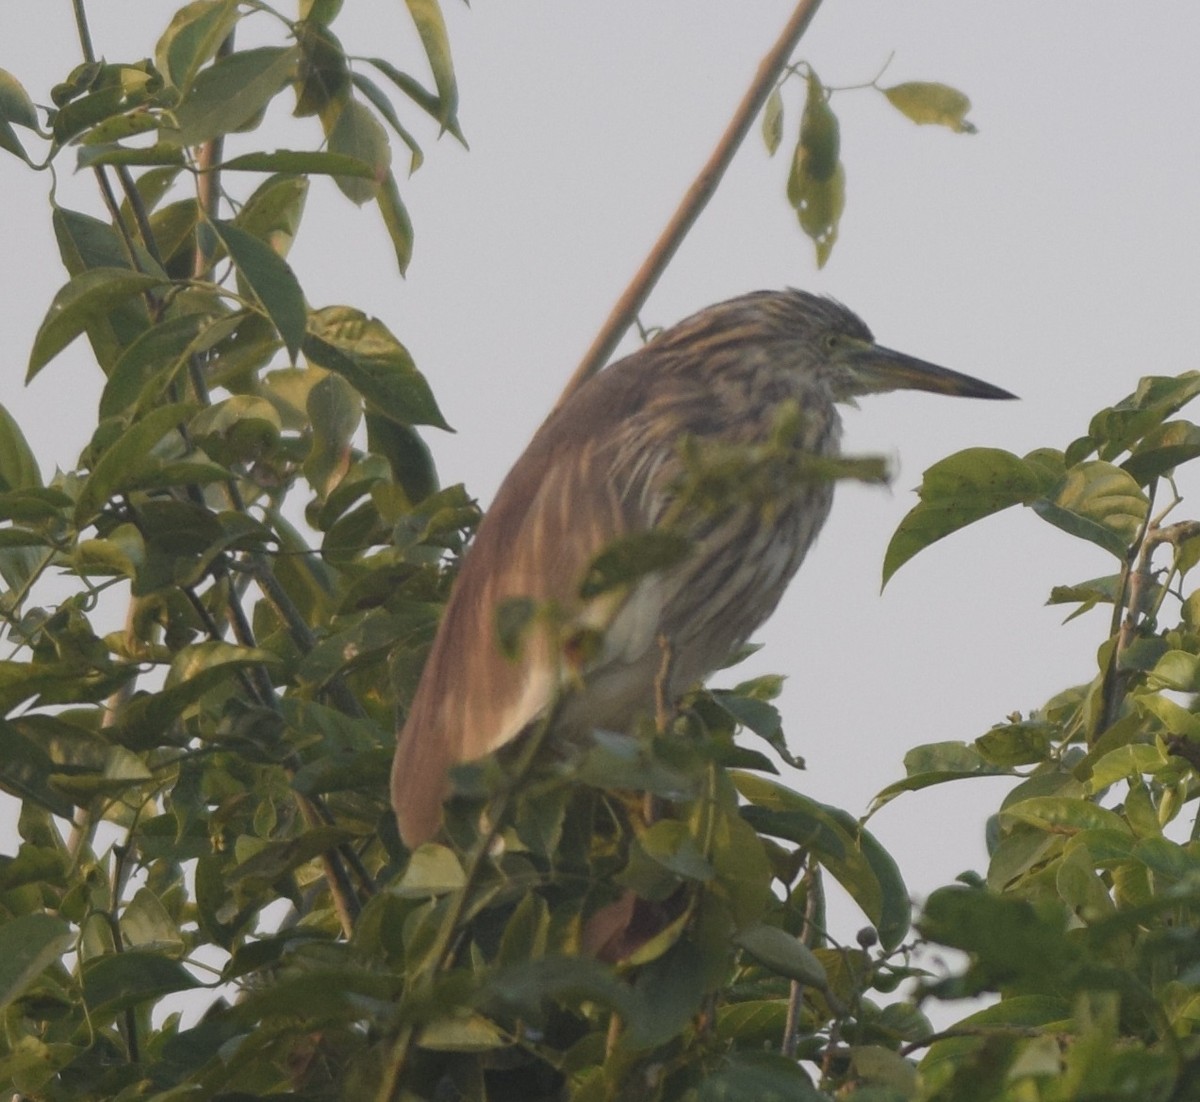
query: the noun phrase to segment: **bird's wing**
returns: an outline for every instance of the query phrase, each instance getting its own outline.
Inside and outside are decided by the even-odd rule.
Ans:
[[[393,801],[406,842],[421,841],[436,832],[449,769],[455,764],[482,756],[509,742],[552,704],[561,688],[561,648],[549,629],[529,631],[516,659],[501,652],[495,625],[496,610],[506,599],[526,597],[538,603],[555,602],[571,616],[583,613],[577,591],[588,564],[613,539],[637,526],[646,501],[622,466],[620,425],[637,414],[629,383],[616,374],[607,385],[585,388],[586,401],[571,403],[559,410],[542,428],[502,484],[465,557],[398,742],[392,777]],[[591,626],[604,627],[620,597],[612,597],[585,611]],[[656,467],[642,458],[642,475],[632,475],[635,482]]]

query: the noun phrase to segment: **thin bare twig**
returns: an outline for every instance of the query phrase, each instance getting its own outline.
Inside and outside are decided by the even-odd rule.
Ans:
[[[94,63],[96,59],[95,52],[88,24],[83,0],[72,0],[76,26],[80,41],[81,51],[87,63]]]
[[[1101,690],[1101,709],[1094,726],[1092,742],[1099,738],[1114,722],[1122,702],[1127,678],[1120,667],[1121,658],[1133,641],[1142,616],[1144,586],[1149,579],[1151,561],[1157,542],[1154,538],[1157,519],[1152,514],[1154,490],[1152,486],[1146,516],[1138,536],[1130,548],[1122,567],[1118,597],[1114,605],[1112,631],[1116,639],[1103,675]]]
[[[804,921],[799,940],[806,946],[811,947],[822,939],[818,931],[822,924],[820,915],[824,908],[824,894],[820,868],[810,856],[808,868],[805,873],[806,891]],[[805,985],[794,979],[790,986],[784,1034],[781,1045],[781,1054],[794,1060],[798,1050],[800,1027],[800,1017],[803,1004]]]
[[[763,59],[752,81],[709,159],[691,185],[678,208],[632,281],[621,296],[559,398],[557,405],[561,405],[589,378],[603,367],[645,303],[650,293],[702,211],[715,193],[725,172],[819,7],[822,0],[801,0],[775,43]]]

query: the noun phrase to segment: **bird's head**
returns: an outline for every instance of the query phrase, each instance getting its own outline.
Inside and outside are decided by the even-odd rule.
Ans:
[[[877,344],[865,322],[836,300],[792,289],[779,292],[758,292],[729,303],[757,319],[760,339],[787,346],[789,367],[819,382],[832,401],[852,404],[857,397],[903,389],[913,389],[948,395],[992,399],[1011,399],[1016,396],[1004,389]]]

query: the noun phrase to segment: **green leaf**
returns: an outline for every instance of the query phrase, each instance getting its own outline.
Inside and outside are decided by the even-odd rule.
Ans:
[[[809,948],[793,935],[778,927],[760,923],[737,932],[733,938],[734,944],[747,951],[766,967],[778,974],[822,990],[828,982],[824,967]]]
[[[297,101],[293,114],[298,117],[321,115],[346,101],[349,91],[349,66],[340,41],[321,21],[305,20],[296,25],[296,37],[302,53],[296,85]]]
[[[416,429],[368,411],[366,418],[368,448],[371,453],[386,458],[395,481],[399,486],[410,504],[419,504],[439,489],[437,472],[429,448]]]
[[[637,844],[650,859],[676,875],[701,882],[706,882],[712,879],[714,872],[712,865],[704,856],[686,824],[677,820],[664,819],[650,826],[637,840]]]
[[[963,780],[969,777],[997,777],[1013,771],[993,765],[975,748],[963,742],[936,742],[912,748],[905,756],[905,771],[908,775],[904,779],[895,781],[877,792],[870,805],[871,815],[903,792],[914,792],[954,780]]]
[[[93,268],[74,277],[56,295],[35,337],[26,376],[27,383],[52,359],[93,323],[102,322],[113,308],[140,294],[164,286],[164,279],[121,268]]]
[[[213,688],[230,683],[240,670],[276,666],[279,661],[277,656],[265,650],[240,647],[218,640],[182,646],[172,661],[164,689],[154,693],[135,696],[119,713],[117,727],[125,744],[143,749],[171,743],[171,726],[194,704]]]
[[[1123,452],[1135,448],[1139,441],[1148,436],[1170,416],[1200,394],[1200,371],[1193,370],[1174,376],[1146,376],[1141,379],[1135,392],[1108,409],[1099,411],[1091,420],[1086,445],[1098,452],[1100,459],[1111,461]]]
[[[933,124],[947,127],[959,133],[976,133],[976,127],[965,118],[972,104],[967,96],[953,87],[938,82],[907,82],[881,90],[892,105],[907,117],[918,124]]]
[[[1166,729],[1169,734],[1185,737],[1190,740],[1200,742],[1200,716],[1165,696],[1157,693],[1146,695],[1139,695],[1133,698],[1138,709],[1155,717]]]
[[[324,825],[307,829],[296,838],[267,841],[226,873],[227,883],[237,884],[248,881],[255,886],[268,886],[281,877],[355,837],[353,832],[337,826]]]
[[[635,994],[639,1005],[638,1028],[626,1031],[619,1041],[622,1050],[644,1051],[670,1043],[672,1039],[689,1030],[692,1022],[701,1011],[706,994],[705,985],[706,962],[697,947],[685,941],[673,945],[667,952],[639,968],[634,983]]]
[[[1073,834],[1084,830],[1112,830],[1129,832],[1122,816],[1089,800],[1058,796],[1034,796],[1006,806],[1001,813],[1002,820],[1024,822],[1044,830],[1059,833]]]
[[[1186,848],[1166,838],[1153,836],[1140,839],[1134,848],[1133,856],[1156,874],[1174,882],[1191,880],[1194,886],[1196,878],[1200,876],[1200,857],[1192,853]]]
[[[920,551],[955,531],[1015,504],[1028,504],[1046,491],[1045,472],[1039,465],[1002,450],[989,448],[971,448],[951,455],[927,469],[918,492],[921,501],[901,521],[886,550],[883,568],[883,586],[887,583],[897,570]]]
[[[1079,607],[1067,617],[1065,622],[1072,620],[1093,608],[1098,604],[1115,604],[1122,589],[1121,575],[1106,575],[1072,585],[1054,586],[1046,603],[1049,605],[1078,603]]]
[[[109,539],[88,539],[79,541],[75,547],[70,559],[73,568],[80,576],[120,576],[135,577],[145,558],[140,535],[132,525],[122,525],[112,531]]]
[[[343,154],[321,151],[305,151],[277,150],[273,152],[252,152],[232,158],[218,166],[223,171],[245,171],[299,175],[314,174],[318,175],[351,176],[372,179],[376,171],[371,164]]]
[[[795,1060],[774,1052],[739,1051],[730,1055],[714,1070],[703,1075],[696,1094],[696,1102],[744,1102],[752,1099],[756,1102],[826,1102],[829,1096],[817,1090]]]
[[[427,842],[413,852],[403,875],[400,880],[389,888],[390,892],[402,898],[421,898],[448,894],[464,887],[466,883],[464,871],[456,855],[446,847]]]
[[[361,205],[378,196],[383,181],[390,169],[391,151],[386,132],[372,111],[358,100],[351,98],[342,105],[332,129],[328,133],[329,149],[332,153],[348,156],[372,166],[372,178],[368,180],[358,176],[335,176],[335,182],[339,188],[352,202]]]
[[[143,105],[149,97],[152,77],[142,66],[103,65],[97,84],[84,95],[66,104],[51,117],[51,128],[57,145],[61,146],[93,129],[99,126],[102,133],[112,128],[114,124],[120,129],[119,117]]]
[[[1125,471],[1104,461],[1082,461],[1069,469],[1064,478],[1049,496],[1033,503],[1034,511],[1045,520],[1070,534],[1097,544],[1123,561],[1145,522],[1149,506],[1148,500],[1133,477]]]
[[[21,83],[8,71],[0,69],[0,147],[12,153],[28,163],[31,163],[13,128],[13,123],[38,132],[38,125],[36,109]]]
[[[405,602],[397,613],[381,609],[374,609],[348,622],[343,630],[332,633],[314,646],[298,665],[295,675],[300,684],[322,687],[336,674],[359,665],[383,659],[387,651],[416,637],[422,639],[430,635],[437,619],[436,606],[415,602]]]
[[[280,661],[276,655],[262,649],[240,646],[218,640],[208,640],[182,647],[175,653],[165,679],[163,693],[189,685],[194,691],[197,683],[202,683],[206,690],[222,678],[228,678],[234,669],[276,664]]]
[[[202,985],[179,963],[154,952],[142,950],[129,950],[122,953],[113,953],[89,960],[83,965],[82,974],[84,999],[90,1012],[101,1015],[110,1014],[175,992],[194,989]]]
[[[745,925],[758,921],[773,902],[772,885],[773,873],[766,845],[742,815],[733,813],[731,808],[730,814],[718,815],[712,833],[709,855],[715,870],[717,882],[727,894],[734,924]]]
[[[797,769],[803,769],[805,765],[803,759],[793,754],[788,746],[783,732],[781,716],[778,709],[765,701],[742,695],[740,689],[733,692],[714,690],[712,696],[716,703],[742,726],[765,740],[786,763]]]
[[[300,19],[309,20],[326,25],[333,22],[342,9],[343,0],[301,0],[299,7]]]
[[[97,459],[90,476],[84,484],[76,504],[75,519],[79,527],[85,527],[105,503],[120,489],[132,488],[141,476],[159,469],[161,462],[152,455],[153,450],[165,436],[186,422],[195,408],[189,403],[179,403],[155,409],[121,435]]]
[[[910,920],[909,895],[895,862],[860,822],[842,810],[812,800],[764,777],[738,771],[730,774],[737,788],[753,806],[742,807],[742,815],[758,832],[784,838],[809,848],[818,861],[833,875],[877,928],[882,946],[890,949],[898,945],[908,931]]]
[[[155,56],[157,68],[177,89],[186,90],[191,86],[200,67],[213,58],[221,44],[238,22],[238,0],[199,0],[188,4],[177,11],[156,45]]]
[[[592,560],[585,573],[579,589],[579,596],[586,600],[599,596],[612,590],[632,585],[646,576],[675,566],[690,554],[692,546],[691,540],[674,532],[662,530],[650,530],[620,536],[608,543]]]
[[[189,427],[193,442],[204,449],[216,462],[224,464],[257,462],[273,452],[280,439],[281,427],[279,415],[266,399],[251,395],[234,395],[202,410],[192,420]]]
[[[297,234],[309,189],[308,177],[288,174],[275,174],[268,178],[255,190],[234,219],[236,226],[269,245],[278,255],[286,257]]]
[[[127,248],[109,223],[79,212],[56,206],[52,218],[55,236],[64,266],[73,278],[92,268],[132,269]],[[98,363],[106,373],[110,372],[121,351],[150,328],[150,316],[143,296],[134,296],[87,322],[85,331]],[[166,274],[137,241],[132,245],[137,269],[146,274],[166,278]]]
[[[1053,905],[1037,907],[1026,901],[973,888],[955,886],[938,889],[927,900],[917,927],[929,940],[967,952],[973,958],[963,985],[950,988],[953,994],[971,994],[1003,985],[1018,994],[1060,992],[1062,980],[1077,970],[1082,949],[1066,935],[1064,909],[1055,901]]]
[[[851,1045],[848,1051],[856,1078],[866,1084],[865,1093],[874,1087],[887,1091],[893,1098],[912,1098],[916,1096],[917,1086],[917,1074],[915,1069],[903,1055],[881,1045]]]
[[[1165,757],[1158,744],[1126,744],[1103,754],[1091,767],[1085,790],[1088,795],[1097,795],[1113,784],[1141,774],[1153,775],[1172,767],[1171,760]]]
[[[148,112],[135,112],[113,116],[92,127],[77,140],[86,148],[125,148],[118,144],[123,140],[156,130],[159,124],[158,117]]]
[[[304,341],[307,322],[307,312],[301,287],[292,270],[285,260],[268,245],[228,221],[212,220],[211,225],[228,252],[235,266],[276,327],[293,363]]]
[[[1086,922],[1091,923],[1109,916],[1114,912],[1115,906],[1107,888],[1092,866],[1091,858],[1085,849],[1077,848],[1064,855],[1058,864],[1055,876],[1055,888],[1060,898],[1072,912]]]
[[[415,24],[429,62],[438,95],[438,108],[437,117],[446,130],[457,125],[456,117],[458,96],[448,36],[438,0],[406,0],[406,4]]]
[[[90,268],[119,268],[132,270],[126,245],[110,223],[80,212],[55,205],[52,216],[52,222],[61,259],[69,274],[75,277]],[[162,270],[138,241],[133,245],[138,271],[157,276],[164,276]],[[117,333],[117,343],[126,343],[130,338],[130,332],[140,332],[148,320],[145,310],[139,309],[137,316],[114,328],[124,330]]]
[[[777,86],[770,94],[764,107],[762,121],[762,132],[764,143],[769,154],[773,156],[777,150],[782,140],[784,106],[780,90]]]
[[[35,131],[39,130],[36,108],[19,80],[6,70],[0,69],[0,118]]]
[[[67,510],[74,504],[74,499],[55,488],[45,488],[0,493],[0,520],[24,522],[38,522],[62,518]]]
[[[417,370],[407,350],[380,321],[350,307],[329,307],[312,313],[312,331],[304,343],[304,354],[310,361],[343,377],[380,413],[402,424],[428,424],[450,431],[437,406],[427,382]]]
[[[161,379],[164,388],[186,364],[187,355],[197,337],[211,321],[204,314],[190,313],[178,317],[168,318],[148,328],[122,351],[112,368],[101,396],[99,410],[101,419],[120,416],[131,418],[146,385],[155,377]]]
[[[909,750],[904,757],[905,772],[910,777],[934,772],[950,771],[962,774],[989,770],[989,765],[976,748],[963,742],[948,741],[920,745]]]
[[[484,1052],[507,1047],[509,1039],[495,1025],[481,1015],[464,1012],[452,1016],[440,1018],[422,1028],[418,1042],[421,1048],[432,1051],[468,1053]]]
[[[0,788],[19,799],[31,801],[64,818],[71,818],[75,806],[48,780],[59,764],[36,737],[32,737],[18,724],[0,720]]]
[[[628,985],[618,978],[610,967],[598,961],[581,957],[548,957],[521,962],[499,970],[487,980],[483,993],[486,999],[485,1008],[494,1001],[505,1011],[535,1022],[544,1018],[544,1004],[550,1001],[568,1006],[581,1006],[591,1002],[616,1010],[636,1036],[643,1029],[642,1006]]]
[[[105,165],[148,166],[182,166],[186,161],[178,146],[167,143],[158,143],[152,146],[128,147],[115,144],[85,145],[78,150],[76,167],[80,169]]]
[[[810,67],[807,83],[807,95],[787,186],[788,200],[796,212],[802,229],[815,243],[818,267],[823,267],[833,249],[845,198],[845,172],[840,160],[840,129],[838,121],[829,104],[829,94]]]
[[[1130,456],[1120,465],[1141,485],[1146,485],[1156,478],[1171,473],[1177,466],[1200,456],[1200,427],[1185,421],[1170,421],[1157,426],[1149,431],[1136,443]]]
[[[18,424],[6,408],[0,405],[0,493],[42,487],[42,481],[37,462]]]
[[[69,924],[60,918],[42,913],[20,915],[0,925],[0,939],[3,943],[4,952],[0,954],[0,1008],[8,1006],[36,981],[40,974],[72,946],[74,939]]]
[[[120,922],[122,935],[131,947],[177,956],[183,954],[185,942],[177,924],[171,917],[158,895],[146,887],[141,887],[122,911]]]
[[[1070,1003],[1062,998],[1043,995],[1018,995],[1005,997],[1002,1001],[970,1015],[956,1023],[956,1028],[965,1034],[939,1041],[932,1045],[919,1065],[922,1074],[928,1077],[936,1075],[943,1066],[952,1070],[962,1065],[964,1061],[980,1043],[979,1036],[986,1036],[989,1028],[1003,1030],[1008,1027],[1044,1028],[1047,1034],[1069,1031],[1073,1025]]]
[[[312,427],[312,445],[303,465],[304,475],[322,500],[330,494],[347,473],[351,461],[352,439],[362,420],[362,400],[352,386],[338,375],[329,374],[317,382],[308,392],[307,411]]]
[[[1148,684],[1151,689],[1167,689],[1192,693],[1200,691],[1200,655],[1182,650],[1169,650],[1159,658],[1149,676]]]
[[[988,763],[995,766],[1006,767],[1040,763],[1048,758],[1052,742],[1062,734],[1055,724],[1036,721],[1028,721],[997,726],[975,740],[974,746]]]
[[[788,1012],[787,1000],[781,999],[755,999],[736,1003],[719,1005],[717,1010],[716,1033],[720,1039],[737,1042],[741,1047],[760,1046],[765,1047],[771,1043],[777,1043],[783,1032]]]
[[[266,47],[236,52],[219,60],[210,67],[199,72],[192,86],[185,94],[175,113],[178,131],[163,134],[184,146],[196,146],[218,137],[244,129],[253,124],[269,102],[294,76],[301,53],[298,46],[288,47]]]
[[[363,59],[384,75],[405,95],[435,120],[439,120],[442,113],[441,102],[439,96],[429,91],[410,75],[401,71],[384,59],[375,56]],[[455,118],[444,123],[445,129],[450,133],[466,148],[467,144]]]
[[[185,199],[160,208],[150,218],[151,232],[158,247],[158,253],[168,274],[180,280],[192,277],[197,229],[200,221],[200,208],[196,199]]]
[[[394,174],[390,171],[386,174],[376,197],[377,202],[396,255],[399,270],[402,275],[406,272],[412,255],[414,230],[401,196]]]
[[[351,78],[353,84],[388,123],[408,148],[410,152],[409,174],[414,173],[423,163],[423,154],[415,138],[402,123],[386,93],[373,81],[361,73],[352,73]]]

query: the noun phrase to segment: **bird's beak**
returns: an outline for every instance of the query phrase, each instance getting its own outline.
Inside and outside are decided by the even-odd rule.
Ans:
[[[1003,389],[970,376],[935,365],[897,351],[866,342],[856,343],[847,353],[847,363],[853,380],[852,387],[853,394],[862,395],[904,389],[912,389],[955,396],[990,399],[1015,399],[1015,395]]]

